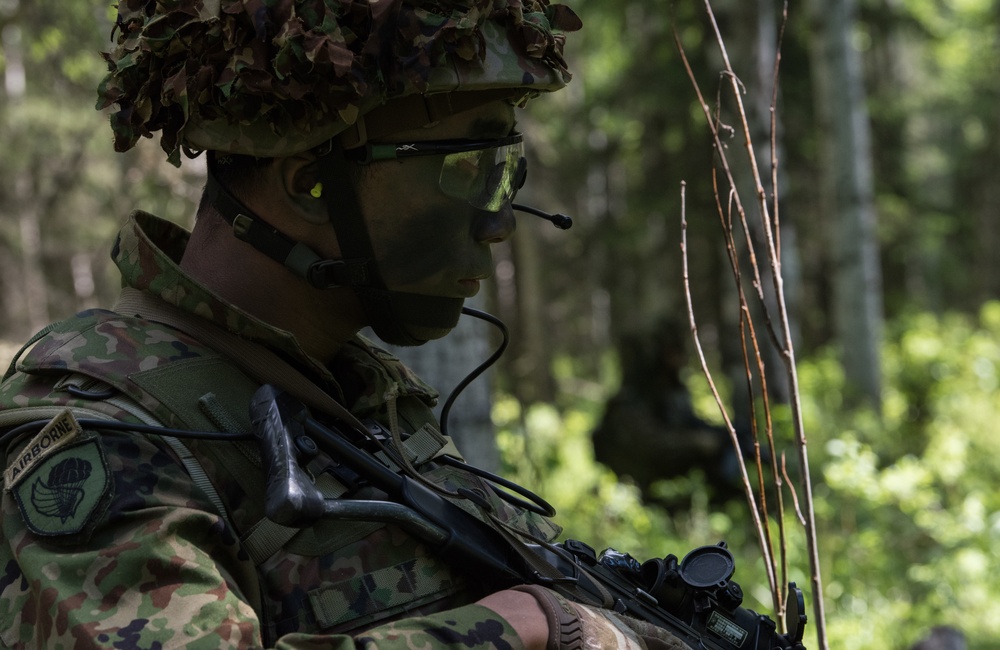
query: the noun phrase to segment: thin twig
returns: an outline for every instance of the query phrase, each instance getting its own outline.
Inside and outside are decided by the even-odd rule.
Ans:
[[[777,107],[781,58],[784,35],[788,20],[788,1],[784,0],[775,50],[775,59],[772,80],[771,102],[769,106],[770,118],[771,180],[772,200],[772,218],[775,243],[775,258],[779,274],[781,270],[781,237],[778,182],[778,170],[779,162],[777,142]],[[782,563],[782,583],[788,584],[788,560],[786,548],[787,543],[784,519],[783,483],[787,484],[792,495],[799,520],[804,526],[804,519],[799,508],[793,482],[787,480],[787,471],[784,454],[782,453],[782,470],[779,474],[772,429],[769,422],[768,428],[769,438],[772,451],[772,471],[774,472],[779,511],[783,514],[779,523],[779,529]],[[791,338],[789,334],[789,347],[791,347]]]
[[[712,134],[719,160],[731,188],[735,188],[735,182],[731,173],[716,123],[712,118],[712,113],[705,101],[675,29],[674,38],[683,64],[696,93]],[[775,609],[779,609],[780,601],[774,570],[773,553],[768,541],[768,535],[762,528],[755,500],[752,496],[752,488],[747,487],[748,500],[757,529],[759,545],[767,570],[770,589]],[[724,406],[717,396],[717,402],[729,430],[736,449],[738,449],[735,432]],[[733,191],[730,195],[746,229],[744,213],[737,193]],[[731,262],[738,270],[739,266],[733,257],[736,255],[735,246],[731,244],[730,249]],[[703,371],[711,384],[712,380],[703,359],[702,362]],[[740,462],[741,472],[746,476],[746,467]],[[719,193],[716,185],[715,195],[718,202]],[[731,218],[727,230],[732,231]],[[755,284],[759,290],[759,275]]]
[[[732,189],[730,196],[731,205],[735,205],[748,245],[748,253],[754,276],[753,286],[761,303],[768,330],[777,349],[781,350],[790,386],[793,424],[798,445],[805,504],[805,516],[799,506],[798,497],[788,477],[783,453],[781,472],[777,471],[776,451],[774,447],[772,426],[768,410],[768,436],[772,451],[772,467],[779,490],[779,512],[781,508],[781,479],[788,482],[797,514],[805,529],[809,556],[816,629],[820,650],[827,650],[825,620],[806,438],[802,421],[797,373],[781,273],[779,224],[778,219],[776,110],[778,73],[780,56],[776,56],[771,108],[771,177],[775,218],[771,218],[750,134],[748,121],[742,99],[743,88],[733,70],[709,0],[705,0],[705,6],[725,65],[724,76],[729,80],[740,118],[764,232],[781,329],[780,335],[775,326],[763,294],[763,285],[746,216],[719,133],[722,127],[721,113],[712,114],[700,91],[675,28],[674,39],[685,68],[694,88],[712,134],[719,163]],[[682,209],[682,250],[685,290],[692,330],[703,369],[735,442],[735,433],[712,381],[698,338],[690,294],[686,252],[686,217]],[[773,582],[773,562],[767,533],[761,522],[746,473],[745,464],[740,456],[740,467],[769,576]],[[738,279],[738,258],[732,236],[732,218],[730,209],[727,230],[727,248]],[[750,374],[744,321],[745,297],[739,282],[741,301],[741,334],[744,346],[744,360]],[[783,578],[788,574],[782,515],[780,519]],[[758,362],[758,369],[763,383],[764,369],[756,343],[756,335],[750,330]],[[787,19],[787,2],[784,8],[778,52]],[[713,174],[717,203],[720,194]],[[772,598],[777,592],[772,586]],[[716,104],[721,112],[721,101]]]
[[[758,478],[758,491],[760,498],[760,515],[765,524],[769,519],[766,491],[760,448],[760,441],[754,396],[755,391],[747,346],[747,331],[752,344],[761,382],[767,425],[768,440],[774,457],[774,447],[767,393],[766,376],[754,327],[742,281],[742,275],[732,225],[732,212],[735,188],[730,188],[728,209],[723,213],[716,170],[712,169],[713,193],[722,228],[740,307],[740,320],[739,327],[750,409],[750,423],[755,452],[755,462]],[[778,583],[774,566],[768,564],[766,568],[772,597],[772,603],[779,620],[783,620],[785,603],[783,587]],[[769,525],[765,525],[762,532],[770,556],[774,555]],[[742,450],[735,434],[732,441],[739,463],[743,463]],[[780,538],[784,540],[783,513],[780,500],[778,515]],[[785,565],[785,547],[782,545],[782,561]],[[783,574],[783,583],[787,580]]]
[[[793,500],[793,506],[799,521],[804,528],[806,524],[805,518],[802,514],[798,499],[797,494],[794,488],[794,484],[788,476],[786,462],[785,454],[781,453],[781,471],[789,487],[789,490]]]
[[[773,218],[776,253],[780,269],[781,253],[781,238],[778,187],[778,172],[777,121],[776,117],[779,85],[779,75],[781,59],[781,54],[785,31],[788,19],[788,1],[784,0],[775,53],[775,58],[772,81],[772,93],[770,107],[770,132],[771,166],[772,212]]]
[[[791,387],[790,397],[794,427],[798,444],[805,504],[806,526],[806,538],[809,556],[813,599],[818,642],[822,650],[827,648],[821,574],[808,457],[807,443],[802,418],[796,365],[783,287],[783,280],[769,218],[767,202],[751,140],[746,114],[738,86],[734,82],[733,93],[737,102],[747,145],[747,151],[760,205],[769,259],[772,267],[772,276],[784,338],[783,345],[778,347],[782,350]],[[735,78],[722,37],[709,0],[704,1],[728,74]]]
[[[686,192],[686,183],[682,181],[681,186],[681,221],[682,227],[681,240],[682,262],[682,274],[690,326],[697,354],[703,370],[732,440],[737,443],[736,433],[713,379],[706,360],[698,332],[691,295],[689,279],[687,249]],[[773,560],[765,538],[764,527],[761,521],[754,494],[744,462],[739,464],[745,494],[751,506],[750,510],[758,536],[758,540],[766,567],[773,567]],[[769,580],[774,578],[769,574]]]

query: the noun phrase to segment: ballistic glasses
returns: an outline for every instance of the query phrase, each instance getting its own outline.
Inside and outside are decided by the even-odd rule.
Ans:
[[[523,155],[523,138],[520,132],[506,137],[492,140],[435,140],[404,143],[370,143],[363,147],[346,151],[347,156],[364,164],[379,161],[404,159],[410,157],[438,155],[443,157],[439,179],[439,186],[446,195],[453,198],[465,200],[474,207],[485,211],[496,212],[512,200],[525,181],[527,170],[526,160]]]

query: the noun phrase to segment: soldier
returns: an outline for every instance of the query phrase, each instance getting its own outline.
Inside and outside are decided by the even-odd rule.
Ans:
[[[22,350],[0,388],[0,447],[5,451],[0,586],[0,645],[19,648],[309,647],[427,648],[686,647],[668,633],[597,607],[579,605],[539,585],[512,586],[486,573],[475,575],[403,525],[374,519],[268,519],[267,458],[252,437],[249,405],[259,386],[270,384],[309,405],[315,417],[353,425],[404,460],[385,464],[432,485],[506,538],[555,539],[560,531],[547,518],[499,499],[479,478],[444,460],[458,455],[431,415],[436,394],[394,358],[356,335],[366,325],[387,342],[412,346],[445,335],[456,323],[463,303],[491,273],[490,245],[505,240],[515,228],[510,203],[525,176],[521,137],[515,129],[515,107],[570,80],[562,55],[564,33],[580,26],[570,9],[541,0],[336,1],[330,0],[121,0],[99,108],[111,106],[116,149],[124,151],[157,132],[170,163],[207,151],[209,177],[191,234],[140,210],[129,216],[110,253],[122,274],[123,294],[112,310],[91,310],[45,329]],[[320,450],[301,462],[323,497],[358,502],[386,496]]]

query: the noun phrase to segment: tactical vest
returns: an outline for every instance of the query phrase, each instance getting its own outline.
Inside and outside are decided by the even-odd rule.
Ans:
[[[263,511],[265,485],[258,444],[197,440],[160,436],[238,537],[257,569],[259,584],[243,588],[260,619],[265,639],[273,640],[288,631],[317,632],[351,631],[422,610],[435,611],[470,601],[469,584],[421,540],[401,540],[397,527],[376,522],[322,521],[303,529],[285,527],[268,520]],[[249,376],[232,359],[172,326],[96,309],[47,329],[18,363],[18,371],[0,386],[0,431],[25,422],[52,418],[67,406],[80,418],[112,419],[196,431],[250,432],[249,401],[261,382]],[[411,435],[405,442],[406,454],[428,479],[451,488],[464,487],[489,496],[491,510],[500,513],[506,527],[546,541],[553,540],[560,530],[547,519],[503,503],[480,479],[450,468],[424,464],[441,452],[455,453],[449,439],[438,433],[427,395],[397,359],[363,344],[353,342],[347,352],[361,372],[377,373],[391,385],[388,402],[375,395],[360,417],[372,417],[386,426],[388,418]],[[393,548],[396,554],[372,570],[342,580],[326,579],[301,595],[302,610],[275,616],[275,598],[287,587],[273,572],[290,558],[306,558],[310,566],[330,569],[334,561],[377,545]],[[318,486],[328,498],[345,493],[345,486],[320,468],[315,468]],[[487,522],[487,514],[466,501],[458,504]],[[93,352],[94,341],[104,346],[104,354]],[[401,575],[407,584],[400,589]]]

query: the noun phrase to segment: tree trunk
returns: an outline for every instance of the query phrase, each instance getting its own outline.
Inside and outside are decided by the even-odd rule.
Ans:
[[[845,374],[845,385],[854,391],[845,395],[851,405],[865,404],[878,409],[881,401],[880,344],[883,330],[882,285],[877,238],[870,132],[860,57],[852,42],[856,11],[854,0],[810,0],[814,37],[812,41],[817,131],[821,136],[823,154],[821,200],[831,211],[834,287],[834,324]]]
[[[995,180],[1000,177],[1000,114],[995,114],[993,121],[987,125],[987,138],[988,144],[984,149],[981,163],[986,175],[992,177],[993,181],[980,184],[980,197],[975,207],[977,218],[976,231],[979,246],[975,249],[978,291],[974,298],[977,304],[997,298],[1000,294],[1000,256],[996,255],[1000,247],[1000,227],[996,212],[1000,202],[1000,185]],[[1000,42],[991,52],[985,52],[982,56],[992,59],[993,70],[1000,68]],[[994,74],[990,88],[983,91],[994,98],[1000,97],[1000,82]],[[1000,0],[996,0],[993,5],[994,25],[1000,24]]]
[[[31,183],[20,182],[19,178],[17,196],[19,204],[26,207],[19,216],[21,243],[22,274],[26,309],[26,327],[33,332],[43,328],[50,320],[47,296],[47,286],[42,268],[41,241],[41,231],[38,211],[34,207],[34,202],[20,190]]]
[[[20,242],[20,268],[22,299],[16,303],[25,305],[25,313],[21,321],[12,323],[17,334],[38,330],[49,322],[47,287],[43,270],[41,246],[41,223],[42,216],[36,196],[37,189],[33,183],[30,169],[23,166],[15,171],[12,189],[13,199],[10,204],[19,209],[15,219],[18,225],[16,236]],[[23,102],[26,89],[26,75],[23,63],[23,47],[20,29],[15,24],[3,26],[0,39],[4,61],[4,87],[8,108],[17,106]],[[18,3],[14,2],[12,11],[18,9]]]
[[[542,266],[538,229],[547,225],[534,220],[521,219],[511,246],[516,274],[515,281],[517,301],[516,338],[512,347],[515,354],[512,365],[512,391],[523,404],[554,401],[555,387],[551,372],[551,346],[546,331],[545,298],[546,294]]]

